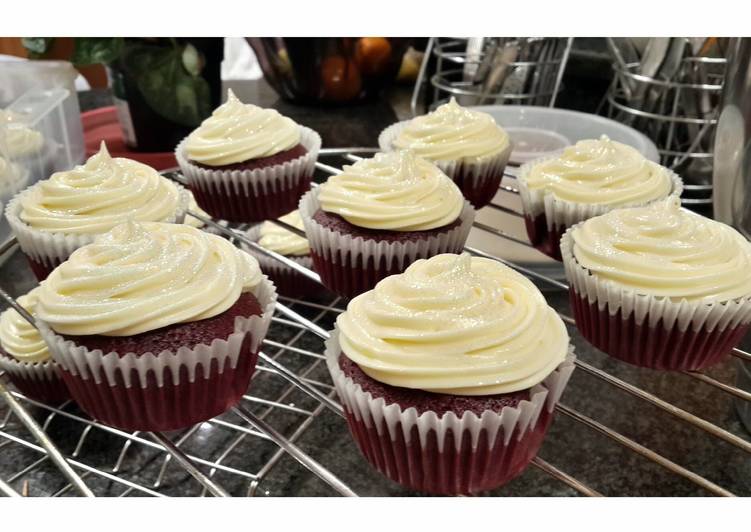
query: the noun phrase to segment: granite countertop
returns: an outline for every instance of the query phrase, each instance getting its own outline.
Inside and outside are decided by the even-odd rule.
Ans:
[[[751,460],[747,453],[583,371],[577,369],[563,397],[564,404],[738,495],[751,495]],[[595,430],[558,412],[538,456],[605,495],[662,496],[705,496],[707,491],[617,443]],[[378,102],[342,108],[310,108],[277,101],[273,92],[263,82],[232,87],[241,99],[278,108],[283,113],[321,133],[325,147],[374,145],[380,129],[407,116],[409,91],[400,87]],[[568,328],[580,359],[643,389],[742,438],[751,440],[738,418],[732,397],[687,375],[635,368],[606,356],[589,346],[572,327]],[[325,409],[312,420],[295,443],[346,482],[359,495],[413,495],[374,472],[357,451],[343,420]],[[216,460],[229,445],[235,445],[222,463],[248,471],[258,471],[278,449],[271,443],[252,437],[239,438],[217,426],[204,423],[188,436],[183,448],[196,455]],[[260,482],[257,495],[335,495],[334,491],[285,454]],[[490,495],[507,496],[577,495],[573,489],[532,466],[518,478]],[[111,472],[122,449],[123,439],[96,428],[88,433],[76,457],[83,462]],[[163,462],[163,456],[145,445],[135,444],[126,450],[119,476],[152,487]],[[35,284],[22,255],[18,251],[0,269],[0,285],[14,296],[22,294]],[[12,483],[18,490],[25,479],[32,495],[52,494],[64,484],[58,472],[45,461]],[[0,477],[6,480],[38,459],[40,454],[13,443],[0,447]],[[290,342],[297,350],[322,353],[323,343],[312,334],[275,323],[268,337],[281,343]],[[56,415],[49,423],[48,432],[65,452],[74,452],[82,434],[83,424]],[[158,491],[171,495],[199,495],[200,487],[183,471],[170,463]],[[277,360],[315,380],[329,382],[324,365],[297,352],[284,351]],[[274,400],[287,385],[273,374],[260,371],[250,387],[252,396]],[[273,411],[266,420],[289,437],[305,423],[293,412]],[[247,495],[250,481],[221,471],[215,478],[234,495]],[[329,329],[336,313],[295,303],[294,308]],[[726,383],[735,383],[736,363],[733,358],[708,371],[711,376]],[[541,285],[550,304],[562,313],[570,315],[566,293]],[[80,96],[83,109],[109,104],[109,93],[97,91]],[[99,494],[120,494],[124,489],[108,481],[88,476],[87,480]],[[318,404],[294,389],[283,401],[302,409],[314,409]],[[29,437],[12,417],[0,430]],[[267,405],[249,402],[249,406],[261,416]],[[37,418],[44,422],[47,412],[34,408]],[[5,417],[5,406],[0,404],[0,424]],[[238,424],[231,413],[222,418]],[[177,442],[179,433],[170,437]]]

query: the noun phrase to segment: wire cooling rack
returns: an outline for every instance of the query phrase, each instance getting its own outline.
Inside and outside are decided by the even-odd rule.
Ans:
[[[238,406],[217,417],[184,430],[168,433],[125,432],[94,421],[70,402],[55,406],[44,405],[13,391],[4,376],[0,378],[0,493],[10,496],[131,496],[212,495],[216,496],[293,495],[407,495],[411,494],[377,474],[360,456],[349,434],[324,362],[322,341],[347,302],[331,296],[309,301],[281,297],[247,394]],[[490,495],[751,495],[751,441],[732,413],[732,401],[751,401],[751,394],[728,383],[733,377],[728,364],[712,374],[655,372],[633,368],[600,354],[578,336],[566,303],[566,284],[558,279],[491,254],[488,250],[466,247],[467,252],[501,261],[536,281],[569,328],[579,356],[577,368],[538,457],[520,477]],[[27,291],[32,285],[30,272],[17,273],[26,267],[13,239],[0,247],[0,256],[12,253],[0,283],[0,296],[13,305],[4,282],[20,275]],[[193,214],[215,231],[288,264],[317,282],[319,275],[244,239],[243,227],[226,227]],[[324,149],[317,167],[324,174],[338,173],[337,164],[377,150],[371,148]],[[473,229],[518,245],[530,246],[525,240],[477,220]],[[485,209],[521,217],[516,209],[493,203]],[[511,174],[505,177],[501,194],[518,194]],[[735,348],[733,358],[751,363],[751,354]],[[299,230],[275,221],[291,231]]]

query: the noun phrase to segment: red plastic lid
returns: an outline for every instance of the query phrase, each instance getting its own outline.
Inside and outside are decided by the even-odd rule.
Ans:
[[[177,163],[173,152],[139,152],[130,150],[125,143],[118,120],[115,106],[100,108],[82,113],[81,117],[83,126],[86,154],[87,158],[99,151],[99,147],[102,140],[106,142],[109,153],[114,157],[124,157],[141,162],[161,171],[170,168],[176,167]]]

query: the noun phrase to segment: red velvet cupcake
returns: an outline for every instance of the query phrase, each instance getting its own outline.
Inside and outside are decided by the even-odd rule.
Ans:
[[[124,430],[162,431],[179,429],[212,418],[236,404],[247,390],[260,347],[270,321],[276,299],[275,287],[262,275],[255,259],[235,247],[226,240],[185,225],[152,223],[122,225],[73,253],[69,260],[53,271],[40,288],[38,310],[41,331],[74,399],[91,417]]]
[[[13,309],[8,309],[0,315],[0,369],[6,372],[10,380],[21,393],[33,399],[56,406],[71,397],[60,375],[58,366],[51,358],[50,353],[46,344],[35,327],[29,323]],[[37,288],[18,298],[17,302],[33,316],[35,312],[38,290]]]
[[[560,239],[566,229],[580,222],[617,208],[646,205],[670,196],[680,197],[683,187],[680,177],[668,169],[648,160],[632,147],[611,140],[604,136],[599,139],[582,140],[564,150],[557,156],[538,159],[522,166],[518,176],[518,185],[524,213],[525,225],[530,243],[538,250],[556,260],[562,260],[560,249]]]
[[[456,253],[462,250],[474,220],[475,210],[462,196],[455,184],[432,163],[405,151],[380,154],[345,167],[341,174],[330,177],[326,183],[306,194],[300,202],[300,212],[310,244],[314,265],[325,286],[340,296],[352,297],[371,289],[383,278],[403,271],[415,260],[449,252]]]
[[[5,212],[9,224],[36,277],[41,281],[56,267],[68,258],[73,251],[93,241],[95,237],[128,220],[155,222],[182,223],[190,198],[187,190],[161,175],[151,167],[130,159],[110,156],[103,142],[99,152],[88,159],[84,164],[67,171],[56,172],[48,179],[39,182],[18,193],[8,205]]]
[[[264,222],[253,227],[247,231],[247,237],[264,248],[282,255],[308,269],[313,271],[314,267],[307,238],[295,234],[271,222]],[[281,262],[270,257],[247,246],[243,245],[243,249],[255,257],[259,263],[261,269],[274,283],[279,293],[288,297],[302,299],[330,294],[323,286]],[[298,210],[296,210],[278,219],[299,229],[305,230]]]
[[[429,114],[395,124],[384,130],[379,137],[379,148],[384,151],[407,149],[435,164],[454,181],[468,201],[478,209],[490,203],[499,189],[512,149],[509,136],[489,114],[461,107],[453,98]]]
[[[577,326],[584,337],[598,348],[612,356],[638,366],[657,369],[697,371],[723,360],[740,341],[751,325],[751,244],[734,229],[681,208],[679,198],[669,198],[648,206],[614,210],[576,225],[565,233],[561,242],[563,261],[570,287],[570,298]]]
[[[446,254],[413,263],[404,273],[382,280],[375,289],[353,299],[339,318],[326,348],[327,365],[343,405],[351,433],[367,460],[379,471],[396,482],[417,491],[444,495],[471,494],[500,487],[521,473],[537,453],[553,415],[553,411],[574,368],[574,356],[564,324],[529,280],[494,260]]]
[[[300,126],[275,111],[240,102],[230,90],[227,101],[176,147],[176,159],[199,205],[215,218],[236,222],[256,222],[278,217],[295,209],[301,195],[309,189],[321,143],[320,136],[311,129]]]

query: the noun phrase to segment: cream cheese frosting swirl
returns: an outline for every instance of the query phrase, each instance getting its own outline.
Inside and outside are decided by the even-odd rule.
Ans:
[[[7,155],[11,158],[22,157],[38,153],[42,147],[44,139],[41,133],[23,123],[23,117],[17,113],[5,110],[0,110],[0,123],[5,124],[4,133],[4,140],[7,151]]]
[[[283,255],[292,256],[299,256],[311,254],[308,240],[281,227],[271,222],[264,222],[259,229],[259,237],[258,244],[267,249]],[[279,218],[279,220],[299,229],[304,231],[304,226],[299,211],[295,210]]]
[[[445,254],[414,262],[404,273],[385,278],[372,290],[354,298],[337,320],[341,351],[373,379],[394,386],[458,395],[487,395],[512,392],[527,389],[540,382],[564,360],[568,350],[569,338],[564,324],[539,291],[528,279],[496,261],[462,255]]]
[[[599,140],[592,139],[582,140],[564,149],[561,155],[536,163],[532,163],[524,178],[529,189],[541,189],[558,199],[577,203],[619,206],[617,205],[641,204],[666,197],[671,193],[673,185],[670,173],[666,168],[648,160],[635,149],[622,143],[616,142],[603,135]]]
[[[257,261],[222,238],[183,224],[143,223],[128,222],[99,237],[92,243],[76,250],[67,261],[54,270],[41,286],[37,308],[37,316],[59,333],[73,335],[129,336],[174,324],[197,321],[220,314],[232,306],[243,292],[257,286],[262,277]]]
[[[451,101],[440,106],[433,112],[410,120],[393,141],[393,147],[400,149],[410,149],[421,156],[434,161],[468,160],[472,162],[499,154],[508,148],[510,141],[508,135],[489,114],[461,107],[452,96]]]
[[[212,217],[207,213],[198,205],[192,192],[187,190],[186,192],[189,196],[188,206],[188,210],[206,218]],[[190,226],[197,228],[201,228],[205,226],[205,223],[199,219],[189,215],[186,215],[183,223]]]
[[[301,138],[300,127],[292,120],[271,109],[264,109],[251,104],[243,104],[229,89],[227,101],[215,110],[210,117],[204,120],[201,125],[188,136],[184,146],[185,152],[190,160],[210,166],[221,166],[271,156],[294,147],[300,143]]]
[[[144,221],[166,221],[175,216],[180,204],[180,192],[174,184],[147,165],[125,158],[112,158],[103,142],[99,151],[83,164],[69,171],[58,172],[36,185],[21,200],[22,209],[20,219],[33,228],[41,231],[77,234],[100,234],[127,220]]]
[[[667,297],[676,301],[683,299],[708,303],[728,301],[732,299],[751,296],[751,244],[739,233],[731,227],[681,208],[679,198],[671,198],[647,206],[614,210],[586,221],[572,229],[573,254],[577,262],[598,277],[609,280],[642,294]]]
[[[50,359],[50,355],[47,345],[35,327],[30,324],[13,309],[8,309],[0,315],[0,345],[4,352],[20,362],[27,363],[37,363],[44,362]],[[19,305],[34,316],[36,308],[39,286],[17,299]]]
[[[27,182],[28,172],[20,165],[12,162],[0,155],[0,197],[13,195],[23,188]]]
[[[464,205],[463,195],[456,185],[438,167],[408,151],[375,154],[373,158],[359,161],[353,165],[344,167],[342,173],[330,177],[320,188],[319,199],[322,210],[338,214],[354,225],[365,228],[395,231],[418,231],[434,229],[451,224],[459,217]]]

